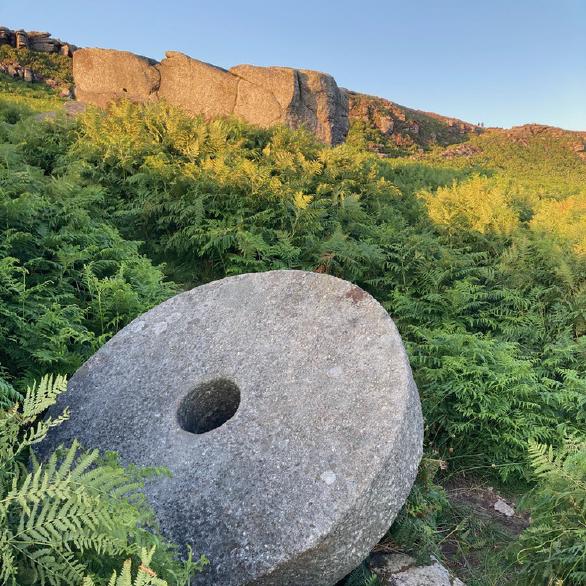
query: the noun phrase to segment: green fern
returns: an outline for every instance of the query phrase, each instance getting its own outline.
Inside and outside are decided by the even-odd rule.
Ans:
[[[0,413],[0,582],[7,584],[35,584],[56,586],[80,583],[88,571],[98,570],[101,574],[121,558],[139,555],[147,544],[159,545],[162,556],[158,561],[169,575],[180,575],[184,568],[174,557],[171,548],[151,531],[156,528],[153,515],[140,491],[145,479],[165,472],[159,469],[141,470],[121,467],[112,455],[101,457],[97,450],[83,452],[76,441],[68,448],[58,449],[42,464],[32,454],[26,466],[29,449],[43,439],[51,427],[58,425],[68,417],[67,411],[57,417],[39,418],[66,388],[65,377],[44,377],[40,383],[29,388],[22,403]],[[191,564],[191,571],[202,567],[206,559],[200,558],[199,565]]]
[[[149,549],[142,547],[140,554],[140,563],[135,571],[133,571],[132,559],[126,559],[120,572],[114,570],[108,582],[108,586],[168,586],[168,582],[158,577],[156,572],[150,566],[157,546],[153,546]],[[191,556],[185,564],[186,571],[182,577],[175,576],[175,583],[178,584],[187,582],[192,570],[201,570],[202,566],[200,562],[196,563],[192,563]],[[90,575],[83,578],[82,586],[95,586],[94,580]]]
[[[532,441],[528,447],[532,466],[539,483],[528,497],[525,505],[531,513],[532,524],[520,537],[518,557],[523,566],[524,573],[532,579],[547,581],[563,580],[563,584],[577,585],[586,583],[586,441],[582,438],[570,437],[558,451],[549,446]]]

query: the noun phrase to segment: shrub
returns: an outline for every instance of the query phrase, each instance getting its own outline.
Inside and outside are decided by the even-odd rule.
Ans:
[[[349,143],[333,148],[319,144],[310,133],[279,127],[258,130],[234,119],[205,120],[190,117],[162,102],[143,105],[121,102],[104,111],[91,108],[74,122],[26,120],[34,112],[58,108],[59,100],[39,84],[20,84],[0,77],[0,405],[18,401],[27,385],[47,372],[71,373],[119,328],[178,289],[162,272],[185,288],[236,273],[292,268],[330,273],[352,281],[368,290],[388,309],[406,342],[426,417],[426,442],[441,453],[452,471],[479,470],[511,483],[532,478],[526,454],[527,441],[550,444],[559,449],[567,432],[586,437],[586,293],[586,258],[582,253],[583,196],[586,168],[567,140],[542,133],[516,141],[496,131],[472,138],[475,155],[447,160],[433,153],[383,160],[364,150],[372,136],[356,126]],[[406,539],[422,549],[434,543],[443,496],[436,483],[416,486],[407,511],[397,524]]]
[[[441,467],[445,467],[445,462],[432,457],[424,457],[420,465],[419,472],[411,492],[407,500],[396,519],[387,536],[401,547],[414,552],[420,560],[426,560],[431,554],[441,559],[440,542],[443,536],[441,530],[449,505],[446,492],[437,481],[436,476]]]
[[[511,205],[510,196],[503,187],[494,180],[480,176],[475,176],[467,181],[455,184],[450,187],[440,187],[435,193],[425,192],[421,195],[427,203],[430,219],[438,225],[442,226],[451,234],[472,232],[508,235],[518,226],[518,217]]]
[[[140,566],[134,571],[131,557],[125,561],[119,574],[115,569],[108,582],[108,586],[168,586],[168,582],[158,577],[156,572],[150,567],[157,546],[153,546],[149,549],[142,547],[140,555]],[[183,566],[182,576],[175,575],[173,585],[185,584],[189,582],[189,578],[193,572],[201,569],[202,565],[201,561],[194,564],[190,558]],[[83,581],[82,586],[95,586],[94,579],[90,576],[86,576]]]
[[[23,386],[49,372],[72,373],[108,338],[132,319],[171,295],[175,289],[175,285],[164,282],[162,272],[138,252],[138,243],[125,240],[112,225],[100,219],[103,194],[99,188],[78,186],[67,179],[48,179],[40,168],[24,164],[22,152],[11,145],[5,145],[0,162],[0,308],[0,375],[8,386],[18,382]],[[0,397],[7,394],[0,387]]]
[[[475,470],[487,472],[492,469],[504,480],[513,477],[518,479],[527,476],[526,449],[528,440],[545,441],[559,443],[570,425],[570,418],[560,418],[564,411],[575,412],[576,408],[572,393],[566,393],[564,388],[552,389],[542,380],[532,361],[522,357],[517,344],[499,341],[487,336],[456,331],[437,330],[427,331],[421,330],[418,342],[411,346],[411,354],[423,402],[429,441],[435,446],[451,456],[452,461],[460,467],[471,467]]]

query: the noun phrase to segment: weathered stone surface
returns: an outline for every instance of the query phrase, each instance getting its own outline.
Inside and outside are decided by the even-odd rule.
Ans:
[[[109,102],[116,99],[125,98],[133,101],[142,102],[152,99],[159,86],[160,78],[158,70],[152,66],[155,62],[147,58],[124,51],[91,48],[77,50],[73,55],[73,74],[76,86],[75,93],[78,100],[103,107]]]
[[[294,113],[300,124],[307,124],[310,130],[326,142],[333,144],[341,143],[345,139],[348,129],[348,107],[346,95],[340,91],[333,77],[323,73],[307,70],[299,70],[298,74],[301,91],[301,108]]]
[[[293,105],[299,101],[299,88],[295,69],[280,67],[259,67],[251,65],[238,65],[228,70],[239,79],[238,93],[234,111],[235,115],[250,121],[254,120],[256,124],[265,127],[278,123],[289,124],[288,113]]]
[[[305,126],[323,141],[332,144],[342,143],[348,131],[348,107],[346,95],[338,87],[333,77],[320,72],[279,67],[260,67],[249,65],[240,65],[230,69],[231,73],[250,83],[239,86],[239,99],[234,113],[253,123],[265,126],[279,122],[295,128]]]
[[[164,99],[171,104],[179,106],[193,115],[202,115],[207,118],[234,115],[263,128],[280,122],[294,128],[305,126],[325,142],[335,144],[342,142],[348,131],[348,109],[346,95],[340,90],[332,76],[318,72],[277,67],[257,67],[249,65],[239,65],[228,71],[177,52],[168,52],[161,64],[126,52],[101,49],[83,49],[75,52],[73,58],[73,72],[78,100],[103,106],[110,101],[126,97],[136,101]]]
[[[14,31],[12,31],[6,27],[0,27],[0,45],[14,45],[15,39]]]
[[[157,67],[160,73],[160,84],[158,97],[164,99],[170,103],[181,107],[191,114],[204,116],[208,118],[231,114],[234,110],[238,83],[238,79],[225,70],[207,63],[192,58],[178,52],[166,52],[166,58]]]
[[[188,543],[211,559],[211,568],[196,578],[195,584],[278,586],[316,586],[333,584],[356,566],[387,530],[408,494],[415,477],[422,450],[422,419],[418,395],[400,337],[389,315],[371,296],[352,284],[327,275],[297,271],[278,271],[227,278],[178,295],[136,319],[99,350],[74,376],[55,411],[69,405],[73,416],[44,442],[44,451],[77,437],[84,445],[119,451],[124,462],[168,466],[174,477],[154,481],[146,488],[166,534],[179,543]]]
[[[15,47],[18,49],[29,48],[28,35],[24,30],[16,30],[15,33]]]

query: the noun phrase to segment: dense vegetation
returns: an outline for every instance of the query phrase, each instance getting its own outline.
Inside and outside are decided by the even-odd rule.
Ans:
[[[35,413],[12,408],[44,374],[68,375],[128,321],[177,291],[232,274],[288,268],[325,272],[353,281],[373,294],[395,319],[408,348],[425,413],[427,456],[414,492],[390,535],[401,544],[440,554],[445,534],[460,531],[441,485],[446,474],[487,479],[509,490],[525,489],[535,522],[510,549],[500,581],[581,584],[586,576],[586,551],[583,546],[586,508],[586,166],[559,136],[531,137],[520,144],[492,132],[472,139],[479,152],[473,158],[444,158],[433,152],[411,158],[380,159],[366,149],[368,133],[356,127],[348,144],[326,148],[304,131],[252,128],[236,120],[195,120],[162,103],[140,106],[122,102],[105,112],[91,109],[73,121],[60,116],[40,121],[33,114],[59,105],[54,97],[2,80],[0,99],[0,396],[3,420],[18,417],[34,425]],[[148,556],[147,521],[140,537],[123,533],[120,548],[95,549],[72,540],[69,553],[96,584],[105,582],[126,557]],[[169,580],[178,570],[168,547],[163,545],[152,566]],[[19,503],[0,510],[1,523],[32,520],[32,511]],[[12,435],[21,462],[27,459],[28,430],[19,428]],[[65,456],[72,473],[90,457],[74,450]],[[10,555],[10,523],[0,536],[1,555]],[[136,471],[125,472],[110,460],[104,463],[129,483]],[[487,576],[471,575],[468,583],[489,584]],[[1,479],[16,474],[11,468],[1,469]],[[67,466],[59,474],[69,479]]]
[[[0,63],[9,63],[23,67],[29,68],[35,72],[35,74],[45,80],[52,80],[54,83],[63,87],[67,87],[73,84],[73,79],[71,63],[71,58],[60,54],[39,52],[22,48],[16,49],[6,44],[0,46]]]

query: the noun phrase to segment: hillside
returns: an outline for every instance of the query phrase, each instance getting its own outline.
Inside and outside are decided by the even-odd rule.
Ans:
[[[349,102],[349,117],[355,127],[368,131],[369,147],[383,156],[389,156],[408,153],[438,145],[445,146],[466,141],[472,136],[482,132],[482,128],[460,120],[404,107],[385,99],[346,90]]]
[[[137,495],[143,481],[164,471],[122,468],[113,456],[77,455],[77,447],[42,482],[28,474],[29,449],[47,430],[38,419],[65,385],[61,379],[33,387],[44,375],[71,375],[129,321],[178,292],[231,275],[287,268],[327,273],[351,281],[371,294],[391,314],[404,340],[421,398],[425,420],[425,453],[411,497],[371,557],[343,582],[349,586],[381,583],[380,556],[399,551],[421,559],[433,554],[470,586],[550,584],[583,585],[586,572],[586,189],[585,133],[532,125],[507,130],[487,129],[347,91],[351,126],[346,142],[331,147],[306,128],[250,124],[237,117],[191,115],[163,100],[119,102],[68,116],[60,111],[72,101],[44,84],[0,77],[0,423],[9,439],[0,446],[0,518],[2,522],[0,581],[35,585],[47,573],[56,584],[104,584],[128,558],[172,584],[187,584],[190,572],[205,571],[206,559],[184,563],[158,533],[151,508]],[[25,49],[10,49],[10,59],[34,59]],[[59,56],[48,54],[49,61],[66,81]],[[493,507],[499,500],[513,508],[510,518]],[[34,532],[48,520],[54,521],[47,533]],[[153,558],[140,548],[157,546]],[[289,69],[282,77],[297,78]]]
[[[103,106],[111,99],[126,98],[136,101],[148,101],[157,96],[181,106],[193,114],[201,114],[209,118],[219,115],[235,115],[263,127],[281,123],[294,128],[304,126],[326,142],[337,144],[343,141],[348,133],[360,132],[368,138],[368,148],[383,157],[427,151],[436,147],[464,143],[487,131],[492,134],[502,133],[514,142],[522,143],[529,137],[539,134],[557,137],[566,136],[575,152],[584,157],[586,132],[570,131],[534,124],[508,129],[486,128],[455,118],[405,107],[384,98],[372,96],[338,87],[331,76],[317,72],[279,67],[260,67],[241,65],[226,70],[171,51],[162,63],[131,53],[111,50],[91,49],[78,51],[77,47],[53,38],[47,33],[15,31],[0,27],[0,72],[31,82],[40,82],[59,89],[63,97],[68,97],[75,80],[77,100]],[[470,154],[470,149],[464,147],[445,150],[444,156],[448,158]],[[235,95],[225,94],[226,86],[234,86]],[[170,82],[164,82],[162,75],[167,69]],[[148,86],[144,86],[144,79],[150,79]],[[231,106],[220,105],[227,101]]]

